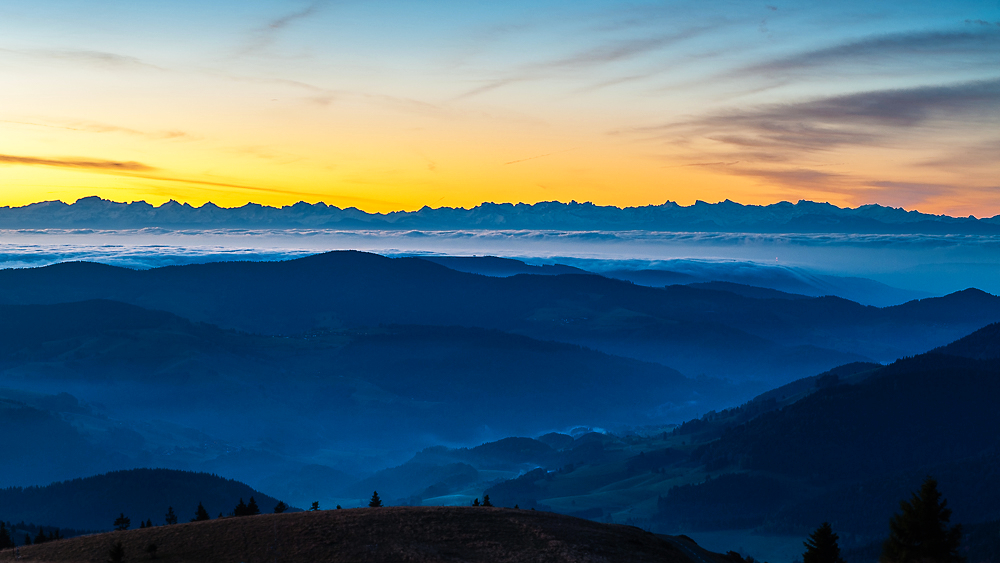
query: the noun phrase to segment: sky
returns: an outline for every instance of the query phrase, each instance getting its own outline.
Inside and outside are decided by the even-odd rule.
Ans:
[[[117,201],[286,205],[302,200],[379,212],[494,202],[583,201],[620,206],[731,200],[750,205],[805,199],[849,206],[873,203],[959,216],[1000,215],[1000,1],[795,2],[546,0],[494,2],[465,1],[131,0],[6,0],[0,4],[0,206],[97,195]]]

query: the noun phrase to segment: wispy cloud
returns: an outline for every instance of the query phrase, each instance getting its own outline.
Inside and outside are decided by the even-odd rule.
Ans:
[[[0,154],[0,164],[55,167],[66,168],[98,173],[109,173],[117,175],[156,181],[186,184],[219,188],[236,189],[249,191],[282,194],[300,196],[306,195],[310,196],[315,195],[306,192],[248,185],[229,182],[187,178],[163,174],[161,169],[138,162],[132,161],[115,161],[74,157],[50,158],[8,155]]]
[[[795,103],[765,105],[756,108],[720,112],[689,121],[640,130],[640,133],[657,132],[664,137],[700,137],[714,140],[737,149],[781,148],[796,152],[822,150],[845,145],[873,145],[899,134],[903,130],[919,126],[936,119],[958,120],[989,115],[1000,117],[1000,79],[946,85],[865,92]]]
[[[589,48],[578,51],[567,56],[525,65],[511,72],[506,76],[489,80],[477,87],[460,94],[456,99],[463,99],[472,97],[516,83],[550,78],[561,73],[589,70],[598,67],[618,63],[657,51],[702,34],[717,27],[713,25],[688,28],[674,33],[650,35],[645,37],[608,41]]]
[[[787,187],[801,188],[806,187],[816,190],[837,193],[842,193],[835,187],[849,182],[853,182],[853,178],[841,174],[806,168],[782,169],[775,170],[739,167],[730,167],[722,171],[729,174],[746,177],[756,177],[766,179],[769,183]]]
[[[964,65],[974,61],[983,64],[1000,64],[1000,29],[971,32],[933,32],[903,33],[877,36],[785,57],[748,66],[734,73],[742,75],[784,75],[803,71],[840,65],[848,65],[852,70],[858,65],[884,64],[897,67],[907,62],[926,66],[936,59],[951,60],[951,56],[962,56]]]
[[[0,53],[36,59],[47,59],[102,68],[112,70],[156,70],[161,71],[165,69],[132,56],[102,51],[69,49],[30,49],[22,50],[0,49]]]
[[[18,165],[55,167],[98,170],[108,170],[142,172],[155,171],[157,168],[133,161],[123,162],[119,161],[99,160],[74,157],[52,158],[6,155],[0,154],[0,163]]]
[[[994,26],[1000,27],[1000,21],[992,22],[980,19],[973,20],[969,19],[965,19],[965,23],[970,24],[984,26]]]
[[[154,131],[143,131],[104,123],[78,120],[58,120],[48,123],[37,121],[15,120],[0,120],[0,123],[4,123],[66,130],[73,131],[95,133],[119,133],[153,139],[172,139],[191,138],[192,136],[184,131],[176,130]]]
[[[271,45],[276,39],[279,33],[298,21],[308,19],[318,14],[331,1],[327,0],[314,0],[301,9],[283,14],[270,20],[264,25],[252,31],[250,40],[239,54],[243,55],[260,50]]]

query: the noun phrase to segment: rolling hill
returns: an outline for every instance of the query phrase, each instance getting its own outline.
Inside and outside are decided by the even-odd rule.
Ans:
[[[496,508],[374,508],[309,512],[224,519],[80,537],[20,549],[21,559],[65,563],[104,561],[115,542],[121,542],[127,560],[147,559],[149,545],[156,545],[155,559],[167,563],[268,561],[276,559],[287,563],[338,562],[434,562],[447,561],[533,563],[540,561],[574,563],[616,561],[671,563],[725,563],[724,556],[708,553],[685,539],[660,537],[633,527],[602,524],[550,513]],[[0,561],[14,560],[14,551],[0,551]]]
[[[113,523],[120,514],[124,514],[132,520],[133,527],[139,528],[140,521],[152,520],[155,525],[162,525],[169,506],[173,508],[179,522],[187,522],[195,517],[196,508],[200,502],[213,517],[218,514],[230,514],[241,499],[248,503],[253,496],[262,512],[271,512],[278,500],[237,481],[208,474],[162,469],[135,469],[58,482],[42,487],[16,487],[0,489],[0,519],[13,522],[22,521],[58,527],[97,530],[110,530],[114,528]]]
[[[387,324],[479,327],[591,347],[605,352],[668,365],[686,374],[762,380],[770,387],[858,360],[890,361],[934,348],[1000,319],[1000,298],[975,290],[879,309],[832,297],[806,299],[760,298],[714,289],[683,286],[651,288],[594,275],[518,275],[500,278],[458,272],[416,257],[393,259],[348,250],[282,262],[258,263],[217,263],[168,267],[139,271],[88,263],[66,263],[34,269],[0,271],[0,301],[9,304],[38,304],[107,299],[170,312],[190,320],[253,333],[289,336],[322,329],[375,327]]]
[[[721,400],[738,389],[717,381],[689,379],[661,365],[613,356],[569,344],[543,341],[493,330],[434,326],[384,326],[376,328],[320,331],[289,337],[254,335],[191,322],[171,314],[111,301],[99,300],[65,304],[0,306],[0,382],[1,424],[17,433],[1,434],[0,441],[15,462],[0,465],[0,483],[19,485],[40,484],[113,469],[154,466],[219,472],[260,486],[265,481],[288,493],[305,465],[352,463],[339,469],[350,473],[383,463],[387,457],[442,442],[468,442],[509,435],[530,434],[583,423],[617,426],[664,417],[687,418],[706,397]],[[67,394],[61,402],[49,395],[55,388]],[[369,451],[367,460],[350,452]],[[343,454],[331,456],[331,443]]]

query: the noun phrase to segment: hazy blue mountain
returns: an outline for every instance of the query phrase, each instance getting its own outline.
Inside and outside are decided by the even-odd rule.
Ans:
[[[748,262],[716,261],[681,259],[655,262],[657,267],[640,267],[629,261],[588,260],[575,258],[566,260],[573,262],[573,266],[559,263],[534,265],[516,259],[487,256],[418,256],[458,271],[497,277],[505,277],[520,274],[555,275],[573,273],[582,274],[591,273],[650,287],[661,287],[669,285],[691,285],[696,287],[729,291],[757,298],[779,297],[779,294],[766,294],[749,288],[770,289],[784,294],[816,297],[832,295],[865,304],[884,307],[933,296],[925,292],[896,288],[869,279],[821,274],[794,267],[770,265]]]
[[[582,269],[561,264],[554,264],[530,265],[520,260],[490,256],[475,257],[451,256],[419,256],[419,258],[436,263],[457,271],[497,277],[507,277],[520,274],[551,275],[570,274],[584,274],[593,273]]]
[[[220,513],[229,515],[242,497],[244,503],[253,497],[262,512],[272,512],[278,500],[239,482],[209,474],[160,469],[135,469],[126,471],[115,471],[100,475],[64,481],[38,487],[0,489],[0,519],[15,522],[22,521],[53,526],[93,530],[111,530],[116,518],[123,513],[132,520],[132,528],[138,528],[141,521],[151,520],[155,526],[163,525],[168,508],[172,507],[180,523],[194,519],[197,506],[200,501],[214,520]]]
[[[887,233],[1000,234],[1000,218],[982,219],[948,217],[868,204],[854,209],[806,201],[795,203],[784,202],[763,206],[743,205],[728,201],[712,204],[700,201],[685,207],[669,201],[664,204],[624,208],[596,206],[590,203],[543,202],[534,204],[506,204],[484,203],[471,209],[426,207],[414,212],[367,213],[354,208],[342,209],[322,203],[308,204],[303,202],[279,208],[250,204],[229,210],[209,203],[197,208],[171,201],[157,207],[142,202],[116,203],[95,197],[83,198],[72,204],[53,201],[12,208],[0,207],[0,228],[72,228],[115,229],[156,227],[172,229],[196,228],[315,228],[356,229],[528,229],[693,231],[783,233]]]
[[[739,380],[762,380],[772,386],[830,369],[836,365],[863,360],[889,361],[938,347],[1000,318],[1000,298],[974,290],[879,309],[832,297],[808,299],[762,299],[725,291],[684,286],[652,288],[594,275],[518,275],[502,278],[463,273],[417,258],[392,259],[360,252],[334,252],[283,262],[232,262],[167,267],[140,271],[88,263],[67,263],[33,269],[0,271],[0,303],[54,303],[100,298],[126,302],[233,329],[270,335],[293,335],[315,330],[370,327],[392,324],[482,327],[586,346],[612,354],[661,363],[693,376],[702,374]]]
[[[1000,339],[1000,323],[994,323],[983,328],[968,336],[962,338],[945,346],[935,349],[934,352],[975,359],[1000,359],[1000,347],[998,343]]]
[[[61,407],[51,397],[30,402],[14,393],[0,412],[3,424],[17,432],[2,434],[3,445],[17,462],[0,465],[0,484],[34,484],[112,469],[149,465],[216,471],[257,485],[266,481],[286,492],[297,488],[298,473],[322,455],[348,473],[385,465],[386,460],[437,442],[464,443],[496,435],[527,434],[584,423],[611,426],[691,416],[705,400],[728,402],[736,391],[720,381],[689,379],[661,365],[613,356],[571,345],[478,328],[386,325],[381,327],[308,333],[294,337],[258,336],[191,322],[173,315],[108,300],[50,305],[0,306],[0,378],[5,386],[35,393],[68,392]],[[335,443],[338,456],[327,452]],[[363,449],[371,458],[352,453]]]
[[[994,430],[1000,423],[995,403],[1000,384],[997,351],[1000,345],[995,324],[943,348],[953,354],[932,352],[886,365],[852,364],[771,391],[739,407],[706,414],[675,428],[614,434],[585,434],[576,439],[556,434],[538,438],[560,443],[533,458],[537,469],[521,469],[517,477],[491,485],[484,491],[499,505],[543,508],[590,518],[638,524],[666,533],[685,533],[695,538],[710,531],[715,539],[763,533],[796,546],[824,520],[832,523],[844,547],[857,548],[885,539],[889,518],[929,474],[935,476],[954,513],[953,521],[976,529],[1000,518],[1000,443]],[[460,459],[461,452],[433,447],[415,456],[410,464],[450,463]],[[984,343],[991,343],[992,359],[975,359]],[[978,538],[972,550],[988,548],[989,538]],[[481,472],[483,466],[467,462]]]
[[[756,528],[769,532],[803,534],[820,522],[829,521],[855,545],[873,541],[886,533],[888,519],[898,508],[898,502],[918,488],[926,474],[937,478],[957,521],[969,524],[1000,519],[1000,456],[995,429],[1000,422],[994,399],[1000,392],[998,354],[1000,335],[993,324],[944,348],[859,374],[862,378],[829,381],[798,401],[779,409],[773,408],[735,426],[716,424],[723,431],[720,438],[697,447],[691,457],[716,478],[672,490],[660,500],[660,520],[670,526],[693,526],[705,529]],[[769,489],[765,506],[755,493]],[[978,360],[986,342],[993,352]]]

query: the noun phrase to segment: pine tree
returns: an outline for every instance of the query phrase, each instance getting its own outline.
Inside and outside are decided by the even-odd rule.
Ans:
[[[58,528],[56,528],[52,534],[50,539],[54,540],[58,540],[63,539]]]
[[[484,495],[482,506],[487,507],[493,507],[493,506],[489,498],[489,495]]]
[[[480,506],[480,502],[478,498],[475,498],[473,502],[472,501],[472,506],[476,507]]]
[[[275,514],[279,514],[284,512],[288,509],[288,505],[282,501],[279,501],[276,506],[275,505],[274,512]]]
[[[312,511],[319,511],[319,503],[318,501],[313,501],[309,510]]]
[[[146,528],[151,528],[152,526],[152,524],[151,519],[147,519],[146,524]]]
[[[809,539],[803,544],[807,548],[802,557],[802,563],[846,563],[840,556],[840,549],[838,543],[839,536],[833,532],[831,525],[825,521],[820,527],[813,532]]]
[[[382,507],[383,505],[381,500],[378,495],[377,491],[374,491],[370,501],[368,505],[370,507]]]
[[[24,540],[24,545],[31,545],[32,543],[30,534],[27,534],[26,532]]]
[[[176,515],[173,509],[170,505],[167,512],[165,516],[165,523],[168,525],[176,524],[178,520]]]
[[[936,563],[962,563],[965,558],[958,554],[961,540],[961,525],[948,527],[952,511],[946,507],[947,503],[937,489],[937,481],[927,476],[919,493],[913,493],[909,502],[900,501],[900,511],[890,519],[890,537],[884,542],[880,563],[913,563],[929,561]]]
[[[196,516],[192,521],[202,521],[211,520],[209,515],[201,502],[200,501],[196,511]]]
[[[247,507],[242,498],[240,498],[239,502],[235,508],[234,507],[233,516],[241,517],[247,515]]]
[[[125,555],[125,551],[123,545],[121,541],[117,541],[109,550],[109,554],[108,563],[123,563]]]
[[[144,529],[146,527],[145,522],[140,520],[140,529]]]
[[[126,517],[122,512],[120,515],[114,522],[115,529],[120,531],[127,530],[130,526],[130,518]]]
[[[48,539],[45,534],[41,527],[39,527],[38,532],[34,539],[34,544],[40,544],[45,543]]]
[[[9,531],[8,531],[4,522],[0,522],[0,549],[5,549],[15,547],[15,544],[10,535]]]
[[[256,515],[260,514],[260,510],[254,498],[251,495],[249,502],[246,507],[245,514],[248,515]]]

